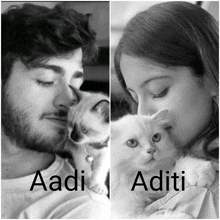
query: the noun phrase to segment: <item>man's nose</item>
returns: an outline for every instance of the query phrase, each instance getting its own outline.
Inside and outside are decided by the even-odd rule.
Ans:
[[[55,96],[54,101],[53,103],[56,108],[60,110],[67,111],[68,111],[69,108],[71,104],[75,103],[73,102],[78,102],[78,98],[76,94],[73,93],[69,86],[70,85],[64,85],[66,86],[62,86]]]

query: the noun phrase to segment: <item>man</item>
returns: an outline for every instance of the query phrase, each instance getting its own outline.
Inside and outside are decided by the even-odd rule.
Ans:
[[[95,53],[95,33],[89,28],[87,17],[71,9],[66,9],[59,4],[52,9],[25,3],[22,7],[13,7],[2,15],[2,141],[2,218],[34,218],[38,219],[53,218],[109,218],[109,206],[107,197],[93,193],[83,186],[83,181],[78,181],[76,172],[67,161],[54,154],[63,152],[67,112],[71,103],[77,101],[77,97],[71,92],[70,85],[76,88],[80,87],[83,81],[83,65],[90,61]]]

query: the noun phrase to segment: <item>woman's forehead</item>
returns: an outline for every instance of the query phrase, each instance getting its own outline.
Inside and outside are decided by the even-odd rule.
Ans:
[[[142,58],[134,57],[127,55],[123,54],[121,58],[120,67],[121,67],[121,71],[126,83],[128,90],[130,87],[131,91],[134,87],[140,87],[140,88],[155,80],[161,79],[165,79],[177,80],[177,81],[181,80],[181,81],[189,77],[191,78],[193,74],[192,73],[192,69],[188,67],[182,66],[167,66],[163,64],[159,64],[153,61],[146,58]]]
[[[121,58],[120,66],[122,74],[125,80],[128,87],[129,87],[129,84],[140,83],[145,81],[146,80],[150,80],[150,78],[155,77],[160,77],[169,72],[165,66],[157,65],[150,60],[149,59],[134,57],[127,55],[123,54]]]

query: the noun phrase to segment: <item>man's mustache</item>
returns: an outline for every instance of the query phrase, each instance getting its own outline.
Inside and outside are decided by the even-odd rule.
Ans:
[[[51,112],[43,113],[40,118],[40,120],[41,120],[46,117],[54,117],[63,118],[67,118],[67,112],[65,111],[60,110],[59,112]]]

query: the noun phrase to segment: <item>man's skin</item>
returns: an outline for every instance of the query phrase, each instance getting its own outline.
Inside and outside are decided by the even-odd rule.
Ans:
[[[64,138],[64,131],[66,127],[66,115],[62,112],[67,112],[72,101],[77,98],[71,91],[69,85],[79,89],[83,81],[82,56],[82,50],[78,49],[68,56],[62,57],[53,57],[47,60],[45,64],[40,67],[29,69],[20,61],[15,61],[13,66],[11,75],[8,80],[6,92],[8,100],[16,111],[12,111],[13,114],[17,114],[19,116],[25,113],[24,121],[21,120],[20,124],[21,129],[28,126],[28,136],[32,138],[31,140],[41,137],[41,143],[46,144],[39,147],[43,147],[40,152],[32,146],[30,148],[26,146],[19,146],[18,142],[13,138],[6,135],[3,128],[2,131],[2,147],[1,151],[2,169],[2,179],[20,178],[34,173],[38,170],[46,169],[55,159],[54,149],[60,144],[60,150],[64,147],[59,143],[62,143]],[[63,113],[59,115],[59,111]],[[47,148],[44,153],[45,146]]]

